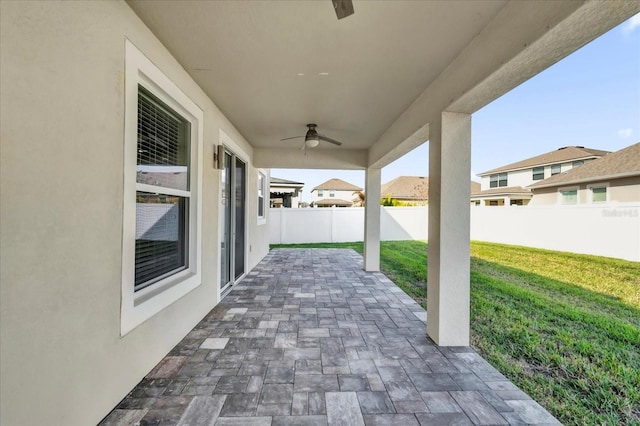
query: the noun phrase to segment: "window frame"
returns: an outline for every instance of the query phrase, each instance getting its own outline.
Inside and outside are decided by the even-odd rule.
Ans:
[[[317,192],[317,196],[319,197],[323,197],[324,195],[323,196],[324,190],[322,189],[318,189]]]
[[[543,166],[539,167],[533,167],[532,170],[532,179],[535,181],[539,180],[543,180],[545,175],[545,168],[546,167]]]
[[[121,301],[120,334],[123,336],[201,284],[202,177],[204,113],[199,107],[131,42],[126,39],[125,46],[125,98],[124,121],[124,160]],[[136,192],[157,189],[155,186],[137,183],[137,153],[138,99],[139,87],[142,87],[154,97],[189,123],[189,199],[187,211],[188,221],[187,237],[188,243],[186,255],[188,259],[186,268],[170,274],[135,292]]]
[[[257,224],[262,225],[266,224],[267,200],[267,176],[264,170],[260,169],[258,170],[257,185]],[[262,215],[260,215],[260,208],[262,205]]]
[[[572,187],[564,187],[558,188],[559,204],[564,205],[570,206],[571,205],[575,205],[579,204],[579,187],[575,186],[570,186]],[[565,202],[564,195],[565,192],[569,192],[571,191],[575,191],[576,195],[575,202],[571,203],[569,203]]]
[[[553,176],[557,174],[561,174],[562,167],[561,164],[552,164],[550,168],[551,170],[551,176]],[[557,168],[557,171],[554,172],[554,168]]]
[[[572,162],[572,168],[580,167],[580,166],[584,165],[585,161],[583,160],[576,160]]]
[[[508,185],[508,173],[507,172],[503,172],[499,173],[491,174],[489,177],[490,184],[490,188],[505,187],[509,186]],[[495,186],[493,180],[495,176]],[[500,183],[504,181],[504,185]]]
[[[609,186],[609,182],[601,182],[603,183],[598,183],[586,185],[589,192],[589,204],[595,204],[600,205],[605,204],[609,202],[609,193],[610,195]],[[605,188],[605,201],[594,201],[593,196],[594,195],[593,190],[595,189]]]

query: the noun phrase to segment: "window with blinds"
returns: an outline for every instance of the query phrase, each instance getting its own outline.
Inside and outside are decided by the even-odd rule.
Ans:
[[[565,190],[560,190],[562,204],[577,204],[577,189],[567,189]]]
[[[507,173],[505,172],[506,173],[501,173],[490,175],[490,188],[501,187],[506,187],[507,185]]]
[[[592,202],[595,203],[603,203],[607,201],[607,188],[608,187],[605,186],[601,187],[591,187],[592,198]]]
[[[143,88],[139,86],[138,99],[137,156],[136,193],[135,292],[188,267],[188,207],[191,194],[189,190],[189,123]]]

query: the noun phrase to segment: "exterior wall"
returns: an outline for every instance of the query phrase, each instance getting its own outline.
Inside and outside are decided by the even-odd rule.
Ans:
[[[218,301],[219,267],[219,220],[220,171],[212,168],[213,145],[220,143],[219,131],[223,130],[237,144],[233,148],[249,158],[247,220],[249,270],[268,252],[268,225],[257,226],[257,170],[251,166],[251,147],[162,45],[124,2],[50,2],[1,2],[1,125],[2,131],[1,182],[2,250],[1,283],[1,424],[49,424],[82,425],[98,423]],[[204,132],[202,214],[202,284],[122,337],[120,331],[122,258],[125,38],[131,41],[204,112]]]
[[[517,186],[526,187],[538,181],[533,181],[533,168],[534,167],[515,171],[509,171],[507,177],[507,186]],[[481,190],[486,190],[490,189],[490,175],[481,176]],[[560,163],[561,167],[561,174],[573,168],[572,162],[568,162],[566,163]],[[546,165],[544,168],[544,177],[545,179],[551,176],[551,165]],[[584,160],[585,164],[592,159]]]
[[[531,201],[531,205],[539,206],[560,204],[559,188],[578,188],[578,204],[583,205],[588,204],[592,204],[590,197],[590,187],[594,185],[603,184],[608,184],[607,195],[608,199],[607,204],[616,203],[640,202],[640,176],[626,178],[619,179],[596,181],[591,183],[571,184],[563,185],[559,187],[552,187],[535,189],[534,195]]]
[[[491,209],[471,206],[470,227],[471,240],[476,240],[619,258],[640,262],[640,202],[601,205],[529,207]],[[328,209],[272,209],[270,225],[271,244],[362,241],[364,236],[364,208]],[[428,206],[414,207],[382,207],[380,241],[401,240],[428,240]]]
[[[353,194],[356,191],[342,191],[338,190],[332,191],[335,193],[334,197],[330,197],[331,190],[323,190],[323,195],[321,196],[318,195],[318,190],[313,190],[311,193],[311,201],[314,202],[325,199],[333,199],[331,198],[339,199],[352,202],[351,201],[357,196]]]

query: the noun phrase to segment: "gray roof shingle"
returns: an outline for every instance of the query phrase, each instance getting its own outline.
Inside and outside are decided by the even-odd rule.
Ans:
[[[557,163],[601,157],[609,153],[608,151],[587,148],[580,146],[568,146],[559,149],[500,167],[478,174],[478,176],[482,176],[495,173],[510,171]]]
[[[579,167],[571,169],[567,172],[555,175],[531,185],[528,187],[533,189],[547,187],[557,186],[571,183],[575,183],[599,180],[610,178],[640,175],[640,142],[628,147],[587,163]]]

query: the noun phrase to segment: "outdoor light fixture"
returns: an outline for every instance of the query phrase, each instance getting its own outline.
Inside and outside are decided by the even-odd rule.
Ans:
[[[313,136],[309,136],[311,137],[305,139],[305,143],[308,148],[313,148],[318,146],[319,144],[319,139],[317,135]]]

